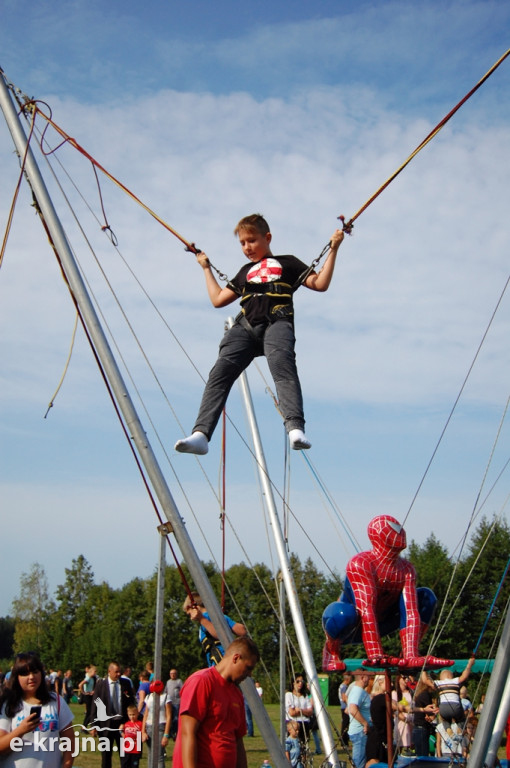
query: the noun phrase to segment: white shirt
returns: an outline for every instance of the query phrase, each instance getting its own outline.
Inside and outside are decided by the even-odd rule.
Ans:
[[[166,703],[170,701],[168,695],[165,693],[161,693],[159,699],[159,724],[166,724]],[[146,725],[152,725],[153,720],[154,698],[154,694],[150,693],[146,700],[147,714]]]
[[[24,734],[22,738],[23,745],[21,751],[17,752],[12,751],[2,756],[1,762],[2,768],[61,768],[62,754],[58,747],[58,742],[51,742],[52,738],[58,737],[60,732],[72,723],[73,715],[65,700],[61,697],[59,702],[54,698],[47,704],[42,705],[40,723],[36,731]],[[0,730],[4,731],[9,733],[17,727],[21,721],[29,717],[31,705],[23,702],[22,707],[12,718],[6,716],[4,706],[0,714]],[[43,743],[48,751],[44,751]]]
[[[311,706],[309,699],[305,696],[299,696],[291,692],[285,692],[285,703],[286,721],[290,720],[300,722],[309,722],[309,717],[301,715],[293,717],[289,713],[289,708],[309,709]]]

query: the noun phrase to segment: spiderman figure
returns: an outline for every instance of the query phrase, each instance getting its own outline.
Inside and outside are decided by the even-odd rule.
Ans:
[[[396,666],[407,669],[426,667],[440,667],[453,665],[453,661],[430,656],[419,656],[419,643],[432,618],[437,600],[432,590],[424,587],[416,589],[416,573],[413,565],[399,555],[407,546],[405,531],[396,519],[387,515],[380,515],[371,520],[368,526],[368,536],[373,548],[352,557],[347,564],[344,591],[338,601],[327,606],[323,614],[323,627],[326,634],[326,641],[323,654],[323,670],[328,671],[342,671],[346,668],[340,658],[341,642],[363,642],[367,655],[366,666]],[[388,657],[383,649],[380,637],[400,629],[402,657]]]

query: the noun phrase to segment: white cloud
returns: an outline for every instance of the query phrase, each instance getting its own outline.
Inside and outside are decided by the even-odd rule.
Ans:
[[[323,352],[335,346],[342,359],[344,398],[365,401],[421,402],[448,395],[467,367],[505,282],[508,235],[504,222],[508,182],[500,170],[508,141],[508,129],[482,130],[469,121],[429,145],[356,222],[354,237],[344,243],[337,275],[328,295],[314,295],[303,290],[297,295],[300,359],[306,389],[308,370],[318,370]],[[94,155],[189,240],[196,240],[221,270],[233,275],[242,261],[231,231],[236,220],[247,211],[261,209],[272,223],[275,251],[295,253],[307,262],[317,255],[335,226],[335,213],[353,214],[430,127],[383,110],[373,103],[373,119],[365,126],[360,113],[348,119],[341,93],[327,89],[291,101],[273,100],[261,103],[244,94],[221,97],[165,93],[132,105],[129,113],[56,102],[56,119],[86,147],[94,145]],[[201,273],[182,246],[101,177],[101,186],[109,223],[118,237],[121,250],[171,323],[178,324],[185,345],[197,343],[182,317],[187,307],[209,334],[198,339],[199,368],[206,370],[213,356],[206,348],[218,338],[222,319],[207,303]],[[44,268],[42,259],[32,264],[33,252],[25,252],[22,272],[30,265],[29,280],[21,291],[50,309],[55,332],[69,337],[72,310],[57,308],[65,292],[55,277],[55,267]],[[155,332],[131,278],[117,268],[111,248],[94,223],[93,240],[125,308],[136,307],[139,331],[163,364],[162,337]],[[72,159],[73,172],[85,177],[92,205],[99,211],[98,194],[89,165]],[[142,118],[153,114],[162,102],[179,118],[167,124]],[[504,345],[503,327],[509,312],[504,301],[490,338]],[[314,396],[335,396],[325,381],[314,379]],[[501,347],[501,369],[491,374],[504,380],[504,355]],[[317,119],[322,104],[329,114],[326,124]],[[30,220],[30,240],[40,233]],[[318,328],[324,348],[312,341]],[[80,246],[80,260],[88,261],[87,250]],[[492,402],[491,391],[476,396]],[[24,312],[16,327],[31,320]],[[73,114],[70,127],[60,118]],[[339,100],[336,117],[332,98]],[[110,127],[98,133],[100,123]]]
[[[510,233],[507,225],[509,124],[504,103],[497,108],[494,94],[503,91],[509,75],[502,69],[357,220],[353,236],[344,242],[333,285],[326,295],[301,290],[296,298],[299,361],[315,463],[321,467],[362,542],[368,517],[383,510],[403,517],[506,281]],[[350,217],[402,162],[441,117],[444,104],[432,101],[431,91],[440,91],[444,83],[437,77],[418,116],[415,102],[397,101],[372,78],[348,78],[334,86],[321,70],[336,38],[345,46],[340,56],[366,51],[379,34],[381,45],[397,44],[358,18],[358,34],[353,39],[337,21],[254,30],[230,47],[221,39],[209,55],[254,71],[256,58],[241,60],[236,51],[247,42],[272,44],[263,77],[284,57],[291,67],[307,33],[321,62],[316,86],[296,77],[292,88],[275,96],[238,91],[218,94],[152,88],[147,95],[117,92],[108,104],[90,104],[64,93],[50,99],[56,121],[181,234],[203,247],[221,270],[233,276],[243,259],[231,231],[240,216],[258,209],[270,219],[276,252],[291,252],[308,262],[318,254],[342,214]],[[74,320],[73,308],[25,189],[21,195],[0,280],[0,326],[3,498],[22,512],[34,508],[45,519],[72,519],[73,537],[82,538],[74,522],[86,518],[97,539],[106,508],[114,520],[134,521],[143,496],[122,489],[122,482],[132,474],[131,462],[81,332],[64,386],[46,423],[41,418],[63,368]],[[420,515],[409,519],[408,538],[425,538],[430,530],[440,530],[445,515],[458,522],[466,517],[508,393],[508,300],[505,296],[483,349],[420,504]],[[106,212],[123,254],[204,376],[214,360],[225,316],[208,305],[200,270],[182,245],[100,176]],[[81,217],[102,263],[186,430],[192,423],[202,387],[200,378],[139,291],[95,221],[79,205]],[[98,271],[64,208],[62,215],[108,320],[153,412],[167,450],[179,433],[120,318],[120,310],[99,280]],[[272,407],[257,376],[250,376],[272,467],[280,467],[281,453]],[[18,172],[4,125],[0,127],[0,208],[4,221]],[[174,461],[195,504],[216,522],[216,510],[188,456]],[[241,447],[232,459],[236,477],[230,491],[241,514],[251,515],[251,476]],[[60,154],[100,215],[98,192],[90,166],[66,147]],[[314,529],[330,563],[342,570],[343,545],[328,541],[326,517]],[[317,504],[302,477],[293,477],[303,519]],[[244,432],[244,418],[235,393],[228,409]],[[81,551],[93,562],[90,548],[63,552],[60,571]],[[368,17],[389,20],[390,9],[373,6]],[[253,535],[254,561],[264,558],[264,544]],[[400,14],[396,29],[401,40],[411,21]],[[426,29],[438,18],[422,9]],[[217,439],[207,465],[216,470]],[[288,33],[282,50],[273,46],[283,31]],[[406,51],[391,67],[413,60]],[[90,493],[91,478],[101,480],[98,492]],[[458,90],[458,84],[446,79],[445,91]],[[452,3],[445,12],[452,23],[455,9]]]

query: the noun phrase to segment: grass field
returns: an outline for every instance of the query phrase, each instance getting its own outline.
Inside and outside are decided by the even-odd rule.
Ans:
[[[260,768],[266,758],[271,762],[271,757],[255,724],[255,734],[253,738],[245,737],[245,746],[247,754],[248,768]],[[101,753],[88,751],[78,755],[74,762],[74,768],[100,768],[101,760]],[[279,731],[279,708],[277,704],[267,706],[268,713],[278,734]],[[329,716],[337,729],[341,719],[339,706],[332,706],[328,708]],[[83,706],[72,703],[71,708],[75,717],[75,724],[81,723],[83,719]],[[170,742],[167,748],[167,755],[166,764],[167,768],[171,768],[172,763],[171,759],[175,743]],[[314,768],[320,768],[324,757],[313,755]],[[348,756],[343,750],[339,749],[338,756],[341,761],[346,761],[348,766],[350,765]],[[147,755],[147,750],[145,750],[140,763],[140,768],[148,768]],[[503,760],[506,755],[503,745],[498,752],[498,757]],[[112,768],[119,768],[120,762],[118,758],[114,758]],[[314,742],[310,740],[311,748]]]
[[[245,742],[248,764],[248,768],[261,768],[263,761],[267,758],[271,763],[271,757],[265,745],[255,724],[254,729],[256,734],[252,738],[246,737]],[[74,763],[75,768],[100,768],[101,754],[97,752],[85,751],[76,757]],[[279,732],[279,708],[276,704],[267,706],[267,710],[277,732]],[[83,719],[83,706],[72,703],[71,708],[75,717],[75,724],[81,723]],[[327,708],[337,727],[340,721],[340,706]],[[173,751],[174,743],[170,742],[167,748],[167,768],[171,768],[171,758]],[[140,764],[140,768],[147,768],[147,755],[145,749]],[[319,767],[323,758],[314,756],[314,766]],[[120,761],[114,757],[113,768],[119,768]],[[348,759],[345,754],[339,753],[339,759],[344,760]],[[310,744],[314,744],[311,739]]]

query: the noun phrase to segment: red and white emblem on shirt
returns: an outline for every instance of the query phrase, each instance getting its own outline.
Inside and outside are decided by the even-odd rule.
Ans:
[[[274,258],[264,258],[249,270],[246,278],[248,282],[259,283],[273,282],[281,278],[282,274],[282,268],[280,263]]]

